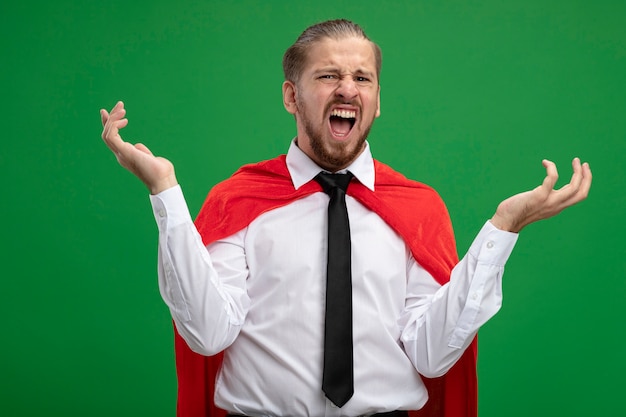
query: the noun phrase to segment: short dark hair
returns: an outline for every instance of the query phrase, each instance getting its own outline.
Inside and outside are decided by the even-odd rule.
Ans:
[[[377,79],[380,79],[380,73],[382,65],[382,53],[380,47],[370,39],[367,36],[362,28],[357,24],[345,19],[334,19],[315,24],[307,28],[298,38],[294,44],[287,49],[283,57],[283,68],[285,80],[297,83],[303,71],[304,66],[306,62],[308,50],[313,43],[320,41],[325,38],[330,38],[336,40],[353,36],[367,40],[371,43],[375,54]]]

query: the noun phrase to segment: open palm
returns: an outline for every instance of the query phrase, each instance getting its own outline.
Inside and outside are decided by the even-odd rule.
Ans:
[[[149,189],[152,194],[156,194],[177,184],[173,163],[162,157],[156,157],[152,153],[146,146],[140,143],[132,144],[124,141],[118,132],[128,124],[128,119],[125,118],[126,111],[122,102],[120,100],[114,107],[109,114],[105,109],[100,110],[103,128],[102,137],[104,141],[114,154],[120,164],[140,179]]]
[[[518,232],[528,224],[554,216],[563,210],[583,200],[587,197],[591,185],[592,175],[588,163],[581,164],[579,159],[575,158],[572,163],[574,172],[569,183],[559,189],[554,189],[558,176],[556,165],[551,161],[543,160],[543,164],[546,169],[547,174],[542,184],[532,190],[515,195],[501,202],[498,207],[494,216],[491,220],[496,227],[513,232]]]

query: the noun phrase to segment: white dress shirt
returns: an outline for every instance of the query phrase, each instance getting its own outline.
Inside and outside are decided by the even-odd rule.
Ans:
[[[499,230],[487,222],[460,263],[453,270],[450,282],[442,287],[414,259],[404,241],[377,215],[350,196],[346,197],[351,230],[352,256],[354,354],[354,395],[343,408],[338,408],[326,399],[321,389],[327,244],[326,230],[328,195],[318,192],[261,215],[241,231],[205,247],[193,224],[180,187],[176,186],[150,198],[159,229],[159,288],[180,333],[194,351],[208,356],[226,349],[223,366],[216,383],[215,402],[219,408],[251,416],[357,416],[401,409],[420,409],[425,403],[428,395],[417,372],[429,377],[441,376],[455,363],[483,324],[499,310],[501,303],[501,281],[504,265],[516,243],[517,235]],[[311,180],[321,169],[292,142],[287,157],[287,165],[296,189]],[[348,169],[364,185],[373,190],[376,176],[369,146]]]

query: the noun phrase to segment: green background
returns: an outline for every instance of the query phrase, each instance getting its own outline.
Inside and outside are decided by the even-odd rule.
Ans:
[[[626,1],[394,1],[327,2],[103,1],[2,2],[0,9],[1,128],[2,226],[0,311],[3,321],[0,349],[0,414],[7,416],[174,416],[176,387],[170,319],[156,286],[156,230],[145,187],[119,166],[102,141],[98,110],[124,99],[130,123],[123,133],[126,140],[143,142],[173,161],[194,216],[210,187],[243,164],[285,153],[296,127],[281,105],[281,55],[309,23],[343,16],[360,23],[383,50],[382,113],[369,136],[374,155],[410,177],[435,186],[449,205],[461,255],[503,198],[538,185],[543,178],[542,157],[557,161],[564,185],[571,174],[569,163],[575,155],[590,162],[595,177],[590,199],[552,219],[524,229],[505,273],[503,310],[480,331],[480,416],[624,416],[626,285],[625,205],[626,71]]]

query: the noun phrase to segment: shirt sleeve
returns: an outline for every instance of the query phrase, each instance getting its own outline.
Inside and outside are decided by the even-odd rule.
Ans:
[[[505,264],[509,257],[517,240],[517,234],[499,230],[488,221],[479,232],[467,253],[455,267],[447,284],[440,286],[431,275],[412,259],[409,266],[406,306],[400,321],[402,329],[401,341],[407,354],[418,371],[426,377],[435,377],[443,375],[460,357],[471,342],[481,326],[497,313],[502,304],[502,278]]]
[[[158,257],[158,279],[161,296],[169,308],[178,331],[193,351],[206,355],[213,355],[229,346],[236,338],[240,330],[249,306],[249,301],[245,288],[247,273],[242,239],[237,239],[237,235],[231,237],[225,253],[220,254],[226,263],[235,267],[230,272],[218,277],[211,255],[203,244],[202,240],[193,223],[180,186],[176,186],[150,197],[154,214],[159,230]]]

